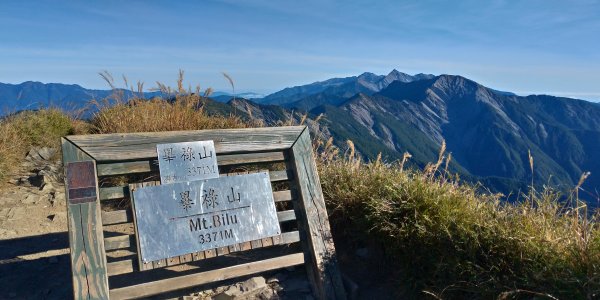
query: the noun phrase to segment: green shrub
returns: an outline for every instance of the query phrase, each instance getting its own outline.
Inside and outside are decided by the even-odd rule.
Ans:
[[[402,275],[397,278],[398,286],[413,288],[413,297],[424,297],[426,293],[444,299],[561,297],[580,299],[593,298],[600,290],[600,233],[596,222],[579,209],[566,209],[559,203],[560,195],[550,189],[529,195],[523,202],[511,204],[500,201],[498,195],[478,193],[476,187],[449,179],[433,164],[425,171],[404,170],[400,165],[385,166],[379,162],[364,163],[354,160],[333,159],[321,161],[319,170],[326,202],[331,211],[332,228],[345,228],[337,238],[345,239],[358,236],[366,244],[374,241],[386,249],[387,258]]]
[[[49,147],[60,148],[60,137],[73,133],[72,119],[58,109],[46,109],[38,111],[28,111],[19,113],[0,120],[0,182],[2,182],[19,167],[27,152],[33,146],[45,146]]]

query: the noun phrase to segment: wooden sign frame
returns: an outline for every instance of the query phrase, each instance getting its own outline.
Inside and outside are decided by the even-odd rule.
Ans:
[[[219,281],[302,264],[306,266],[309,281],[314,295],[319,299],[346,299],[336,257],[323,196],[312,151],[312,145],[308,129],[304,126],[289,126],[268,128],[209,130],[150,133],[111,134],[68,136],[62,139],[63,162],[66,175],[65,179],[74,295],[74,299],[120,299],[145,297]],[[171,275],[157,280],[141,277],[136,273],[151,273],[155,271],[140,271],[133,265],[138,258],[115,261],[107,258],[107,253],[121,249],[135,253],[135,237],[131,235],[105,236],[107,225],[132,222],[131,213],[126,210],[107,210],[103,203],[112,199],[128,200],[129,185],[141,182],[128,182],[124,185],[104,186],[107,178],[124,175],[157,173],[156,144],[195,141],[200,140],[214,140],[219,166],[277,162],[285,164],[286,170],[271,172],[271,181],[286,181],[290,190],[273,192],[275,201],[290,201],[294,210],[277,212],[281,222],[297,222],[297,231],[282,233],[279,237],[246,245],[231,246],[205,253],[176,258],[176,264],[191,263],[214,256],[226,257],[231,252],[256,249],[260,247],[299,243],[301,252],[269,257],[256,261],[235,264],[214,269],[198,268],[198,272],[191,269],[177,276]],[[132,283],[127,286],[112,286],[118,280]],[[154,266],[158,275],[158,268],[170,265],[167,260],[163,265]]]

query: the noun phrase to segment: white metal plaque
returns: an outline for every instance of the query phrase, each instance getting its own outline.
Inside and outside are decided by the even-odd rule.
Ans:
[[[134,190],[132,200],[136,222],[138,243],[142,262],[149,262],[191,253],[279,235],[281,233],[274,202],[269,173],[263,172],[253,174],[241,175],[139,188]]]
[[[164,144],[158,144],[157,149],[160,175],[162,184],[177,182],[182,182],[212,178],[218,178],[219,175],[214,144],[212,140],[208,141],[200,141],[176,143]]]

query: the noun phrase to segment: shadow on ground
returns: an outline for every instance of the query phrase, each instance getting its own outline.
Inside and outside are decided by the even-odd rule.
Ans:
[[[0,240],[0,299],[72,299],[72,287],[69,255],[64,249],[69,247],[67,231],[42,235]]]

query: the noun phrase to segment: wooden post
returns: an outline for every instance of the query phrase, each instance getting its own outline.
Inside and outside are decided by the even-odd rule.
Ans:
[[[108,299],[108,279],[106,269],[106,259],[104,245],[98,193],[96,166],[94,159],[63,137],[62,141],[63,163],[65,170],[65,184],[67,205],[71,263],[74,295],[74,299]]]
[[[307,126],[292,147],[291,152],[293,158],[292,163],[296,172],[295,181],[298,187],[301,197],[298,202],[299,224],[301,231],[301,243],[307,256],[306,263],[309,279],[315,296],[320,299],[346,299],[346,294],[343,285],[335,253],[335,249],[331,233],[326,209],[316,165],[313,155],[312,144]]]

